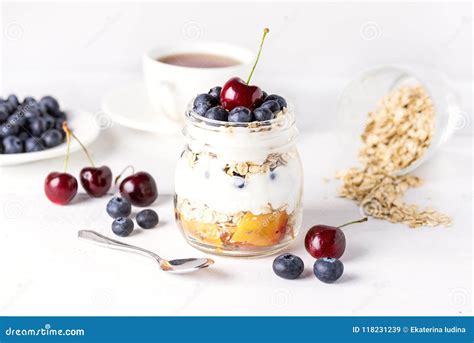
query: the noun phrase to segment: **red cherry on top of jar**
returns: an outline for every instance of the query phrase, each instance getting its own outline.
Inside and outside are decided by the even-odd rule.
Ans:
[[[323,225],[316,225],[309,229],[305,237],[305,247],[310,255],[317,259],[326,257],[339,259],[344,253],[346,245],[346,241],[345,236],[341,228],[353,224],[367,221],[366,217],[359,220],[347,223],[338,227]]]
[[[253,110],[258,107],[263,103],[264,98],[264,94],[262,90],[257,86],[249,85],[243,80],[237,77],[233,77],[226,82],[222,88],[220,95],[220,100],[221,104],[226,110],[230,111],[237,107],[242,106],[247,108]]]

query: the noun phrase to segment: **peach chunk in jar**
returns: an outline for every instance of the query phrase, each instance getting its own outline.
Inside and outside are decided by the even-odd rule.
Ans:
[[[239,222],[230,242],[233,243],[246,244],[250,245],[264,247],[275,245],[279,243],[284,238],[288,221],[288,214],[284,211],[277,211],[267,214],[255,215],[250,212],[246,213]]]

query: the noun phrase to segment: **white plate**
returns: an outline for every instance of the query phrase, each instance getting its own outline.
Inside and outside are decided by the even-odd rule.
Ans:
[[[102,110],[117,123],[123,126],[143,131],[169,135],[173,135],[180,132],[182,125],[168,118],[163,114],[155,111],[152,107],[148,99],[144,83],[141,81],[137,81],[113,90],[106,95],[102,102]]]
[[[90,144],[99,136],[100,128],[93,114],[86,111],[66,110],[68,125],[74,133],[81,141],[86,146]],[[66,148],[66,144],[65,142],[53,148],[36,152],[13,154],[0,154],[0,166],[4,166],[15,165],[37,161],[61,156],[65,156]],[[80,149],[80,145],[72,139],[71,141],[71,152],[76,151]]]

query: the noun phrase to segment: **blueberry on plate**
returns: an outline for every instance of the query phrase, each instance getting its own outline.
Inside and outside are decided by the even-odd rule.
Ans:
[[[295,279],[301,275],[304,269],[304,263],[301,258],[292,254],[286,253],[288,254],[283,254],[275,258],[273,265],[273,270],[275,274],[282,278],[287,279]]]
[[[231,110],[229,114],[229,119],[228,117],[229,122],[251,122],[253,119],[251,111],[247,108],[243,106],[238,106]]]
[[[33,118],[39,117],[41,113],[39,107],[39,106],[36,102],[32,103],[29,103],[21,105],[21,112],[23,113],[24,117],[28,119]]]
[[[218,100],[214,97],[208,94],[199,94],[195,99],[193,105],[193,111],[199,115],[204,116],[207,111],[211,108],[217,105]]]
[[[206,111],[205,116],[206,118],[219,121],[227,121],[228,119],[228,111],[221,106],[215,106]]]
[[[28,137],[24,142],[25,151],[28,152],[33,152],[40,151],[44,150],[44,144],[41,139],[42,138],[32,137]]]
[[[14,113],[8,118],[8,122],[12,124],[17,125],[21,127],[25,125],[26,123],[26,119],[21,111],[21,109],[19,110],[17,109],[15,113]]]
[[[275,113],[281,110],[281,108],[279,104],[276,100],[269,100],[267,101],[266,101],[259,107],[263,108],[267,108],[274,113]]]
[[[154,227],[158,224],[159,220],[158,214],[153,210],[151,209],[147,209],[140,211],[136,216],[136,221],[138,225],[139,226],[144,229],[149,229]]]
[[[313,267],[313,271],[316,277],[321,281],[327,283],[332,283],[339,279],[342,276],[344,269],[343,263],[339,260],[334,258],[321,258],[315,262]]]
[[[55,120],[53,116],[46,114],[47,115],[43,115],[43,117],[45,124],[45,130],[48,130],[54,127],[55,124]]]
[[[208,93],[210,95],[215,98],[219,101],[222,88],[223,87],[217,86],[212,88],[211,88]]]
[[[0,122],[6,121],[9,115],[9,112],[7,106],[4,105],[4,103],[0,103]]]
[[[51,130],[46,131],[41,137],[46,147],[50,148],[58,145],[62,142],[63,138],[63,137],[62,133],[58,130],[54,129],[49,129]]]
[[[108,203],[106,207],[107,212],[112,218],[127,217],[130,215],[131,211],[131,204],[127,199],[120,197],[116,196],[111,199]]]
[[[263,95],[263,100],[265,101],[268,96],[268,93],[264,91],[262,91]]]
[[[64,118],[57,118],[55,121],[54,128],[60,131],[61,132],[63,132],[63,123],[67,120]]]
[[[24,105],[26,105],[34,103],[38,104],[37,103],[36,99],[30,96],[28,96],[24,98],[22,104]]]
[[[8,136],[3,139],[3,142],[4,154],[13,154],[22,153],[23,151],[23,143],[21,139],[15,136]]]
[[[265,100],[266,101],[270,100],[274,100],[278,102],[281,108],[287,107],[287,104],[286,100],[282,97],[278,95],[272,94],[273,95],[269,95]]]
[[[0,127],[0,137],[4,137],[17,135],[19,131],[19,127],[16,125],[12,125],[12,124],[8,122],[3,124]]]
[[[29,121],[28,126],[28,130],[31,134],[32,135],[36,137],[40,137],[46,130],[46,123],[44,118],[42,117],[36,117],[34,118],[30,118]]]
[[[7,101],[11,104],[12,104],[15,109],[19,106],[19,102],[17,96],[13,94],[12,94],[8,96]]]
[[[258,107],[260,108],[256,108],[253,113],[257,121],[265,121],[270,120],[274,118],[274,114],[270,109],[263,107]]]
[[[117,235],[123,237],[129,236],[132,232],[134,228],[134,224],[133,221],[129,218],[120,217],[116,219],[115,219],[112,224],[112,231]]]
[[[21,131],[17,136],[19,138],[23,141],[25,141],[29,138],[32,137],[28,134],[29,133],[25,131]]]
[[[44,114],[49,114],[53,115],[59,111],[59,105],[56,99],[51,96],[45,96],[39,101],[39,105],[41,110]]]

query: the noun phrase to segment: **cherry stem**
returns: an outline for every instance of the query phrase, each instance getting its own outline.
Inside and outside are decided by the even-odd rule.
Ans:
[[[368,219],[368,217],[364,217],[364,218],[354,221],[347,223],[338,227],[339,228],[340,228],[350,225],[358,223],[366,222]]]
[[[64,122],[63,125],[63,130],[65,131],[66,135],[67,146],[66,155],[64,162],[64,174],[65,172],[66,174],[68,165],[70,153],[70,140],[71,142],[70,135],[70,131],[67,126],[67,122]]]
[[[85,154],[89,162],[92,167],[95,167],[95,165],[87,149],[86,148],[74,133],[68,127],[66,122],[64,122],[63,125],[63,130],[66,132],[67,136],[72,136],[78,143],[81,147]]]
[[[122,175],[126,170],[131,168],[132,170],[132,174],[136,173],[135,172],[134,167],[131,165],[129,165],[125,167],[115,179],[114,181],[114,185],[116,185],[118,181],[121,177]]]
[[[263,34],[259,49],[256,59],[246,83],[248,85],[251,79],[255,69],[260,57],[263,45],[265,38],[269,31],[268,27],[263,30]]]

